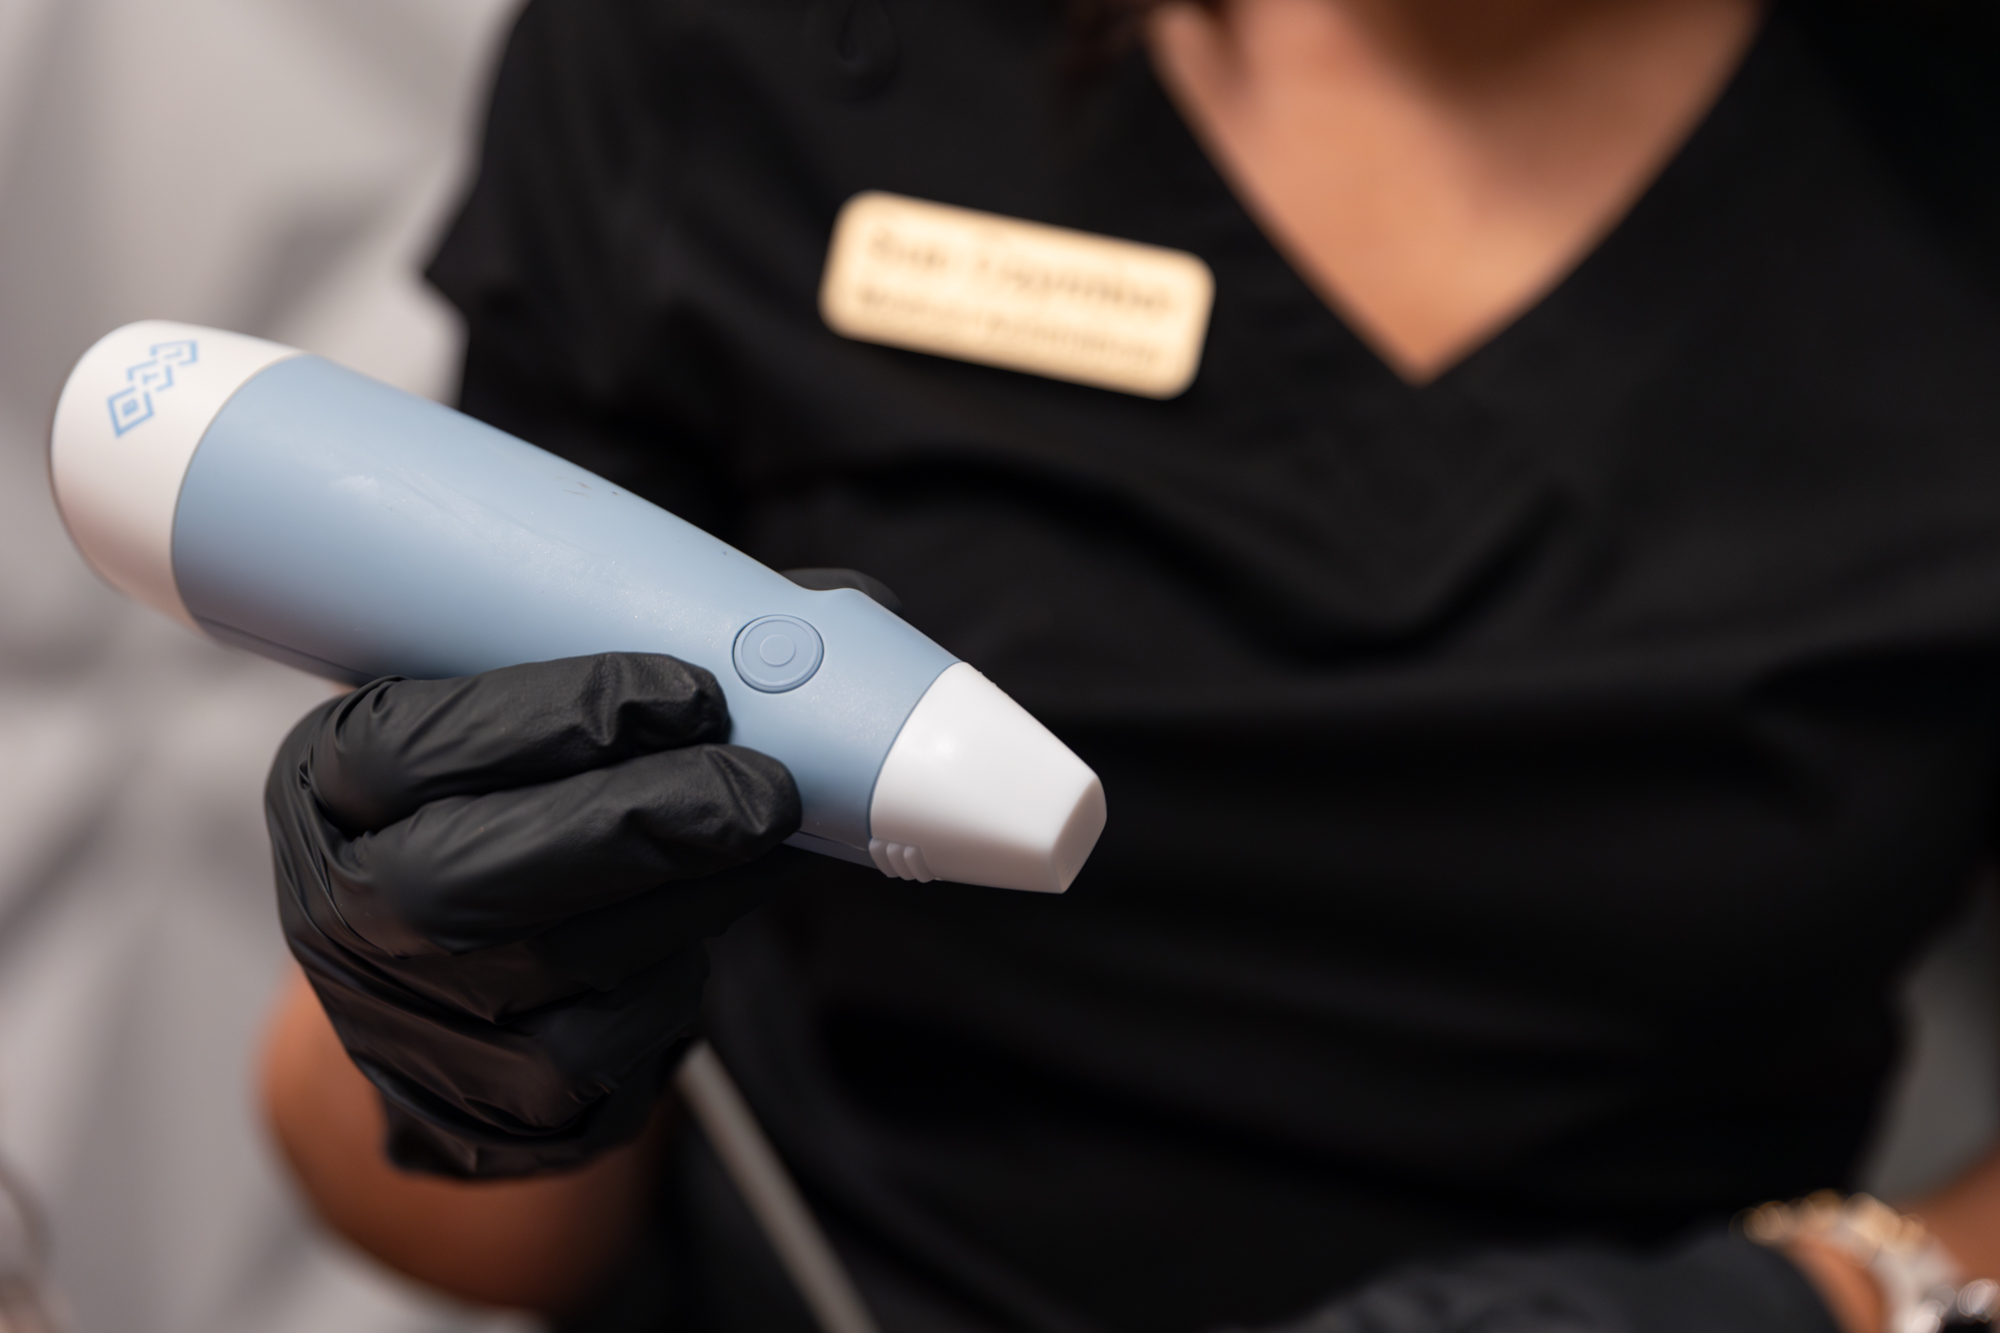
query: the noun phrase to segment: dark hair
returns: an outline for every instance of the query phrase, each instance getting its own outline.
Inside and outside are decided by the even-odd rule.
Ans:
[[[1066,57],[1067,72],[1075,80],[1086,81],[1096,76],[1125,55],[1136,44],[1146,15],[1166,0],[1067,0],[1068,35]]]

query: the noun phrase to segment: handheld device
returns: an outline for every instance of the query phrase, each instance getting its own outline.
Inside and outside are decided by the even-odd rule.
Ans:
[[[779,758],[797,779],[805,814],[796,845],[876,866],[889,876],[1055,892],[1068,888],[1105,825],[1103,787],[1084,763],[997,687],[859,590],[809,591],[664,510],[538,448],[444,407],[281,344],[196,326],[150,320],[114,330],[82,356],[61,394],[51,433],[51,482],[68,531],[93,569],[119,590],[220,640],[339,681],[460,676],[511,664],[610,651],[658,651],[707,668],[723,686],[736,742]]]

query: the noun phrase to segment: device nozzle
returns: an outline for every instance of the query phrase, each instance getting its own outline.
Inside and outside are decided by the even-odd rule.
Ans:
[[[884,873],[909,880],[941,879],[976,885],[1045,892],[1066,891],[1094,848],[1107,820],[1103,786],[1090,768],[1031,715],[974,669],[961,661],[943,672],[919,701],[894,742],[877,779],[870,810],[871,854]]]

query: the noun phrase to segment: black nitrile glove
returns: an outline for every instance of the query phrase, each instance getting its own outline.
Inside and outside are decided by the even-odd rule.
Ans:
[[[725,699],[710,673],[666,656],[624,653],[520,666],[450,681],[378,680],[309,714],[283,742],[265,792],[283,930],[351,1056],[384,1096],[391,1158],[403,1167],[462,1176],[503,1176],[571,1165],[635,1135],[692,1033],[708,962],[703,939],[757,903],[756,880],[719,872],[761,856],[799,827],[800,801],[789,772],[773,758],[728,744]]]

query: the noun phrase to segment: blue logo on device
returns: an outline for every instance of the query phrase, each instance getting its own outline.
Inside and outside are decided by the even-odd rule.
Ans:
[[[173,366],[194,364],[199,358],[196,340],[179,340],[154,345],[151,349],[152,357],[129,368],[126,373],[129,384],[107,399],[115,434],[120,436],[154,416],[153,394],[174,386]]]

